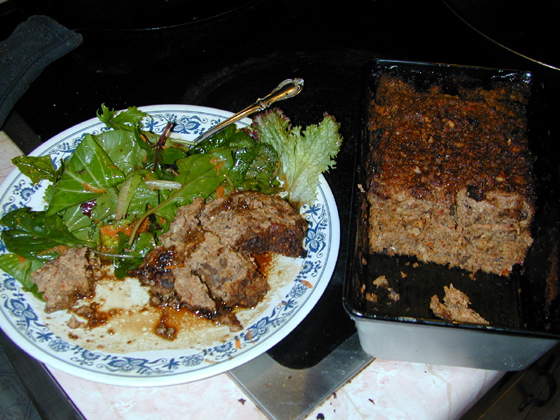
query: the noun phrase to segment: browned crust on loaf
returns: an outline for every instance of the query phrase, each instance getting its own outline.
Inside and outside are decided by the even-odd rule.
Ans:
[[[297,210],[284,200],[258,192],[241,192],[213,200],[208,203],[200,216],[201,223],[209,230],[218,234],[224,243],[243,252],[254,254],[261,254],[272,252],[291,257],[306,257],[306,252],[302,244],[309,224],[300,216]]]
[[[437,85],[426,91],[418,91],[401,79],[382,76],[371,104],[369,126],[371,136],[370,149],[366,165],[368,173],[366,190],[370,213],[370,251],[416,256],[423,261],[460,267],[472,271],[480,270],[501,275],[509,274],[514,264],[523,262],[526,252],[532,241],[529,228],[534,214],[534,188],[531,174],[532,162],[527,141],[526,94],[509,86],[490,90],[478,89],[461,91],[456,95],[444,94]]]
[[[137,277],[142,284],[150,287],[151,303],[155,306],[163,307],[167,306],[178,307],[182,306],[229,326],[231,331],[239,331],[242,327],[233,310],[238,307],[249,308],[256,306],[271,289],[266,278],[259,269],[255,256],[272,253],[293,257],[305,255],[303,244],[308,222],[283,199],[266,195],[258,192],[247,191],[234,193],[227,197],[215,199],[207,203],[198,197],[189,205],[179,208],[168,232],[161,236],[161,245],[150,252],[142,265],[130,274]]]

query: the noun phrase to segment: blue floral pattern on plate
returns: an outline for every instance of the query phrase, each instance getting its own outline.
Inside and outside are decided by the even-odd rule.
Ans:
[[[302,209],[303,216],[310,222],[304,245],[308,253],[294,281],[284,290],[283,297],[262,312],[262,316],[239,332],[231,339],[203,349],[163,350],[152,351],[141,354],[114,354],[86,349],[54,334],[43,322],[43,304],[22,289],[20,283],[0,270],[0,327],[23,349],[42,362],[71,374],[95,381],[118,385],[146,386],[169,385],[200,379],[224,372],[250,360],[266,351],[292,331],[314,306],[324,291],[332,275],[338,254],[340,233],[336,204],[326,181],[321,176],[317,202]],[[184,105],[158,105],[141,108],[152,116],[145,123],[146,128],[160,134],[169,120],[175,122],[174,135],[190,140],[231,115],[229,112],[208,108]],[[42,185],[35,186],[23,175],[16,171],[9,175],[0,188],[0,216],[15,208],[26,206],[37,208],[42,206]],[[69,156],[87,133],[98,133],[106,128],[96,119],[91,119],[59,134],[34,151],[33,155],[49,155],[57,163]],[[0,252],[6,252],[4,245],[0,240]],[[246,119],[239,125],[246,126],[251,121]]]

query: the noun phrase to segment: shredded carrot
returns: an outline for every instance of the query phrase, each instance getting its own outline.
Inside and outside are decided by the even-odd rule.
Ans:
[[[305,280],[301,280],[301,283],[305,285],[306,286],[311,289],[312,287],[313,289],[313,285],[309,282]]]
[[[216,158],[212,158],[210,161],[210,163],[216,167],[217,173],[219,176],[222,167],[223,167],[225,163],[226,162],[222,160],[220,161]]]
[[[240,340],[236,338],[235,341],[235,345],[236,349],[239,349],[237,350],[241,349],[241,344]]]
[[[39,255],[51,252],[52,251],[57,251],[61,253],[65,252],[68,248],[67,246],[63,245],[59,245],[50,249],[40,252]]]
[[[221,198],[225,196],[225,187],[223,185],[219,185],[217,189],[216,190],[216,196],[219,198]]]
[[[120,231],[121,232],[123,233],[127,236],[131,236],[133,229],[133,225],[124,225],[120,226],[112,225],[105,225],[100,228],[100,232],[104,235],[112,237],[116,237]],[[142,224],[141,228],[142,228],[146,229]]]
[[[98,188],[93,186],[88,183],[84,182],[83,185],[84,188],[88,191],[96,193],[103,193],[107,190],[104,188]]]
[[[104,235],[114,237],[117,235],[120,230],[119,228],[113,225],[105,225],[100,228],[100,232]]]
[[[123,226],[120,231],[124,233],[127,236],[131,236],[133,230],[133,226],[131,225],[125,225],[127,226]]]
[[[142,222],[138,228],[137,233],[141,233],[147,231],[149,227],[149,219],[145,217],[142,221]],[[134,226],[134,224],[132,224],[127,226],[127,228],[124,232],[127,236],[131,236],[133,232]]]
[[[107,225],[100,227],[100,232],[105,235],[112,237],[116,237],[120,231],[121,232],[130,237],[134,233],[135,224],[125,224],[121,225]],[[149,228],[149,219],[145,217],[141,222],[137,230],[138,233],[146,232]]]

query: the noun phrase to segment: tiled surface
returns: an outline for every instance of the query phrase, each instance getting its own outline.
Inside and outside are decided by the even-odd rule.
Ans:
[[[376,359],[344,386],[306,416],[304,420],[315,420],[319,419],[334,420],[344,419],[349,420],[457,420],[502,377],[500,372],[456,367],[441,366]],[[189,383],[163,387],[130,387],[107,385],[75,377],[66,373],[50,368],[51,373],[87,420],[111,420],[115,419],[138,420],[164,419],[169,420],[200,419],[239,420],[266,420],[267,416],[224,374]],[[311,382],[301,387],[302,395],[315,385]],[[266,378],[261,378],[263,386],[267,387]]]
[[[26,391],[20,382],[2,346],[0,344],[0,420],[39,420],[41,419],[28,395]]]

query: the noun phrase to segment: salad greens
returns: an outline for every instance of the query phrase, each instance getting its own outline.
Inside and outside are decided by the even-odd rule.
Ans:
[[[314,201],[319,174],[335,165],[333,158],[339,150],[342,139],[338,133],[338,124],[328,115],[318,126],[309,126],[302,134],[299,127],[292,128],[290,122],[280,110],[274,109],[256,117],[250,128],[241,130],[231,126],[198,144],[171,138],[173,123],[169,123],[161,136],[144,130],[142,123],[149,115],[134,107],[117,113],[102,104],[98,117],[109,129],[97,135],[87,134],[70,157],[56,167],[49,157],[18,157],[13,162],[33,183],[48,182],[45,198],[48,204],[42,212],[20,207],[2,217],[0,222],[5,228],[0,235],[9,253],[0,255],[0,268],[21,282],[26,290],[35,290],[30,278],[31,272],[58,256],[68,247],[88,247],[115,267],[115,277],[121,278],[140,264],[149,251],[157,245],[159,236],[167,231],[179,207],[190,204],[195,197],[210,199],[238,190],[260,191],[267,194],[287,193],[287,197],[296,206]]]
[[[301,127],[292,127],[290,119],[280,112],[272,111],[259,114],[255,117],[253,126],[260,141],[270,145],[278,152],[280,161],[279,177],[283,182],[283,187],[288,193],[288,198],[293,205],[298,205],[315,202],[319,175],[335,166],[334,158],[340,150],[342,138],[339,134],[339,125],[332,116],[325,114],[322,122],[317,125],[309,125],[303,132]]]

